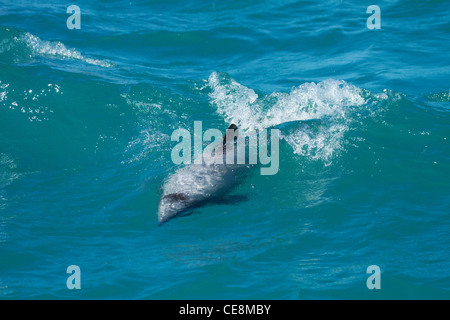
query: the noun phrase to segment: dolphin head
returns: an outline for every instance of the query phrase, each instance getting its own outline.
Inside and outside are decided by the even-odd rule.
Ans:
[[[184,212],[190,207],[191,203],[188,196],[184,193],[171,193],[162,197],[159,202],[158,207],[158,220],[160,224],[164,223],[178,215]]]

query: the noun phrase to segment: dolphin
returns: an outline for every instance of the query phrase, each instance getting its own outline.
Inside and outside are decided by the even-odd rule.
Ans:
[[[221,142],[216,145],[213,152],[209,153],[205,151],[199,155],[203,157],[203,161],[200,165],[195,163],[181,168],[168,177],[163,187],[162,195],[158,203],[158,219],[160,226],[175,217],[189,214],[194,209],[212,202],[219,202],[224,199],[229,192],[243,181],[251,165],[247,158],[244,164],[239,164],[236,160],[236,148],[238,133],[238,128],[235,124],[231,124],[228,129]],[[271,127],[288,134],[296,130],[308,130],[312,127],[323,124],[326,119],[305,119],[285,122]],[[234,151],[234,162],[228,165],[226,154]],[[253,135],[259,136],[259,133],[252,132],[243,138],[246,139]],[[235,196],[234,198],[242,200],[244,197]],[[244,140],[246,144],[249,140]]]
[[[234,153],[238,133],[236,124],[231,124],[228,129],[227,133],[211,153],[202,152],[203,160],[202,164],[193,164],[183,167],[178,170],[167,179],[163,187],[163,192],[158,204],[158,220],[160,225],[175,217],[185,215],[194,209],[225,196],[227,194],[242,181],[246,171],[247,165],[237,164],[227,164],[226,159],[226,154],[232,149]],[[215,161],[221,157],[221,161]],[[231,136],[233,139],[226,139]]]

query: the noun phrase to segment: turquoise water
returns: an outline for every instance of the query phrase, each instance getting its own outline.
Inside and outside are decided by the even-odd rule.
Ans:
[[[448,1],[297,1],[76,1],[81,11],[81,29],[66,28],[68,2],[56,0],[46,2],[1,0],[0,5],[0,299],[450,299],[449,225],[450,199],[450,7]],[[318,119],[321,125],[304,125],[280,139],[279,173],[263,176],[256,169],[231,193],[245,196],[246,201],[205,205],[189,216],[176,218],[158,227],[157,205],[165,179],[179,167],[171,161],[171,133],[180,127],[193,131],[194,121],[202,121],[204,130],[214,128],[224,131],[233,121],[245,132],[294,120]],[[374,3],[381,8],[381,29],[368,30],[366,8]],[[70,264],[81,267],[81,290],[68,290],[66,283]],[[368,266],[380,266],[381,289],[367,289]]]

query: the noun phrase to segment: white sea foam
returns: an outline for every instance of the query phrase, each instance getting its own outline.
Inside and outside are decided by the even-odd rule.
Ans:
[[[13,158],[7,154],[3,153],[0,153],[0,212],[3,212],[7,207],[8,200],[7,195],[5,188],[21,177],[22,175],[16,172],[17,165]],[[9,238],[9,234],[5,231],[6,227],[6,222],[14,217],[14,215],[4,214],[0,215],[0,243],[8,242]]]
[[[150,153],[158,148],[166,142],[170,140],[170,136],[155,129],[158,117],[161,113],[170,113],[170,111],[163,109],[160,104],[132,98],[129,94],[121,94],[121,97],[125,99],[126,103],[133,109],[137,116],[137,124],[142,128],[138,136],[134,137],[128,144],[125,150],[127,156],[126,160],[122,160],[122,164],[137,162],[145,158]],[[150,130],[149,128],[153,128],[155,130]]]
[[[290,93],[274,92],[269,95],[258,95],[255,91],[240,84],[225,74],[214,72],[209,77],[207,86],[212,90],[209,95],[218,112],[227,123],[234,123],[245,132],[260,130],[291,121],[298,120],[327,119],[319,126],[311,127],[307,125],[301,126],[298,130],[282,136],[293,148],[294,153],[314,159],[320,159],[328,161],[342,148],[345,133],[349,130],[351,124],[357,117],[357,109],[366,104],[360,88],[341,80],[326,80],[319,83],[305,83],[297,87],[293,87]]]
[[[152,133],[148,130],[142,130],[139,135],[129,142],[124,152],[131,155],[127,159],[122,161],[122,164],[135,162],[143,159],[150,153],[158,149],[163,143],[167,143],[170,139],[168,135],[159,132],[155,133]]]
[[[113,66],[110,62],[102,60],[96,59],[91,58],[83,56],[80,52],[74,49],[70,49],[65,46],[62,42],[58,41],[50,41],[42,40],[38,37],[32,34],[27,32],[20,37],[15,39],[24,42],[31,50],[33,54],[43,56],[51,57],[59,59],[68,59],[79,60],[89,64],[95,65],[108,68]]]
[[[2,153],[0,153],[0,190],[12,183],[12,182],[20,177],[20,175],[19,174],[14,172],[14,171],[17,167],[16,163],[14,161],[9,155]]]

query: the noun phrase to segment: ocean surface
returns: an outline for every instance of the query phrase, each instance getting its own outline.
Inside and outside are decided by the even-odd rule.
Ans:
[[[0,0],[0,299],[450,299],[450,1],[197,1],[60,1]],[[302,125],[280,136],[278,173],[264,176],[256,168],[229,195],[241,196],[241,201],[210,203],[189,214],[158,226],[158,202],[167,177],[181,167],[173,162],[170,154],[177,142],[170,137],[180,127],[193,132],[194,121],[202,121],[203,131],[212,128],[224,131],[233,122],[245,133],[295,120]],[[67,267],[78,265],[80,289],[69,289]],[[380,29],[370,29],[370,4],[380,7]],[[74,3],[80,8],[79,19],[66,9]],[[371,265],[379,266],[378,276],[367,271]],[[371,281],[380,283],[380,289],[369,289]]]

